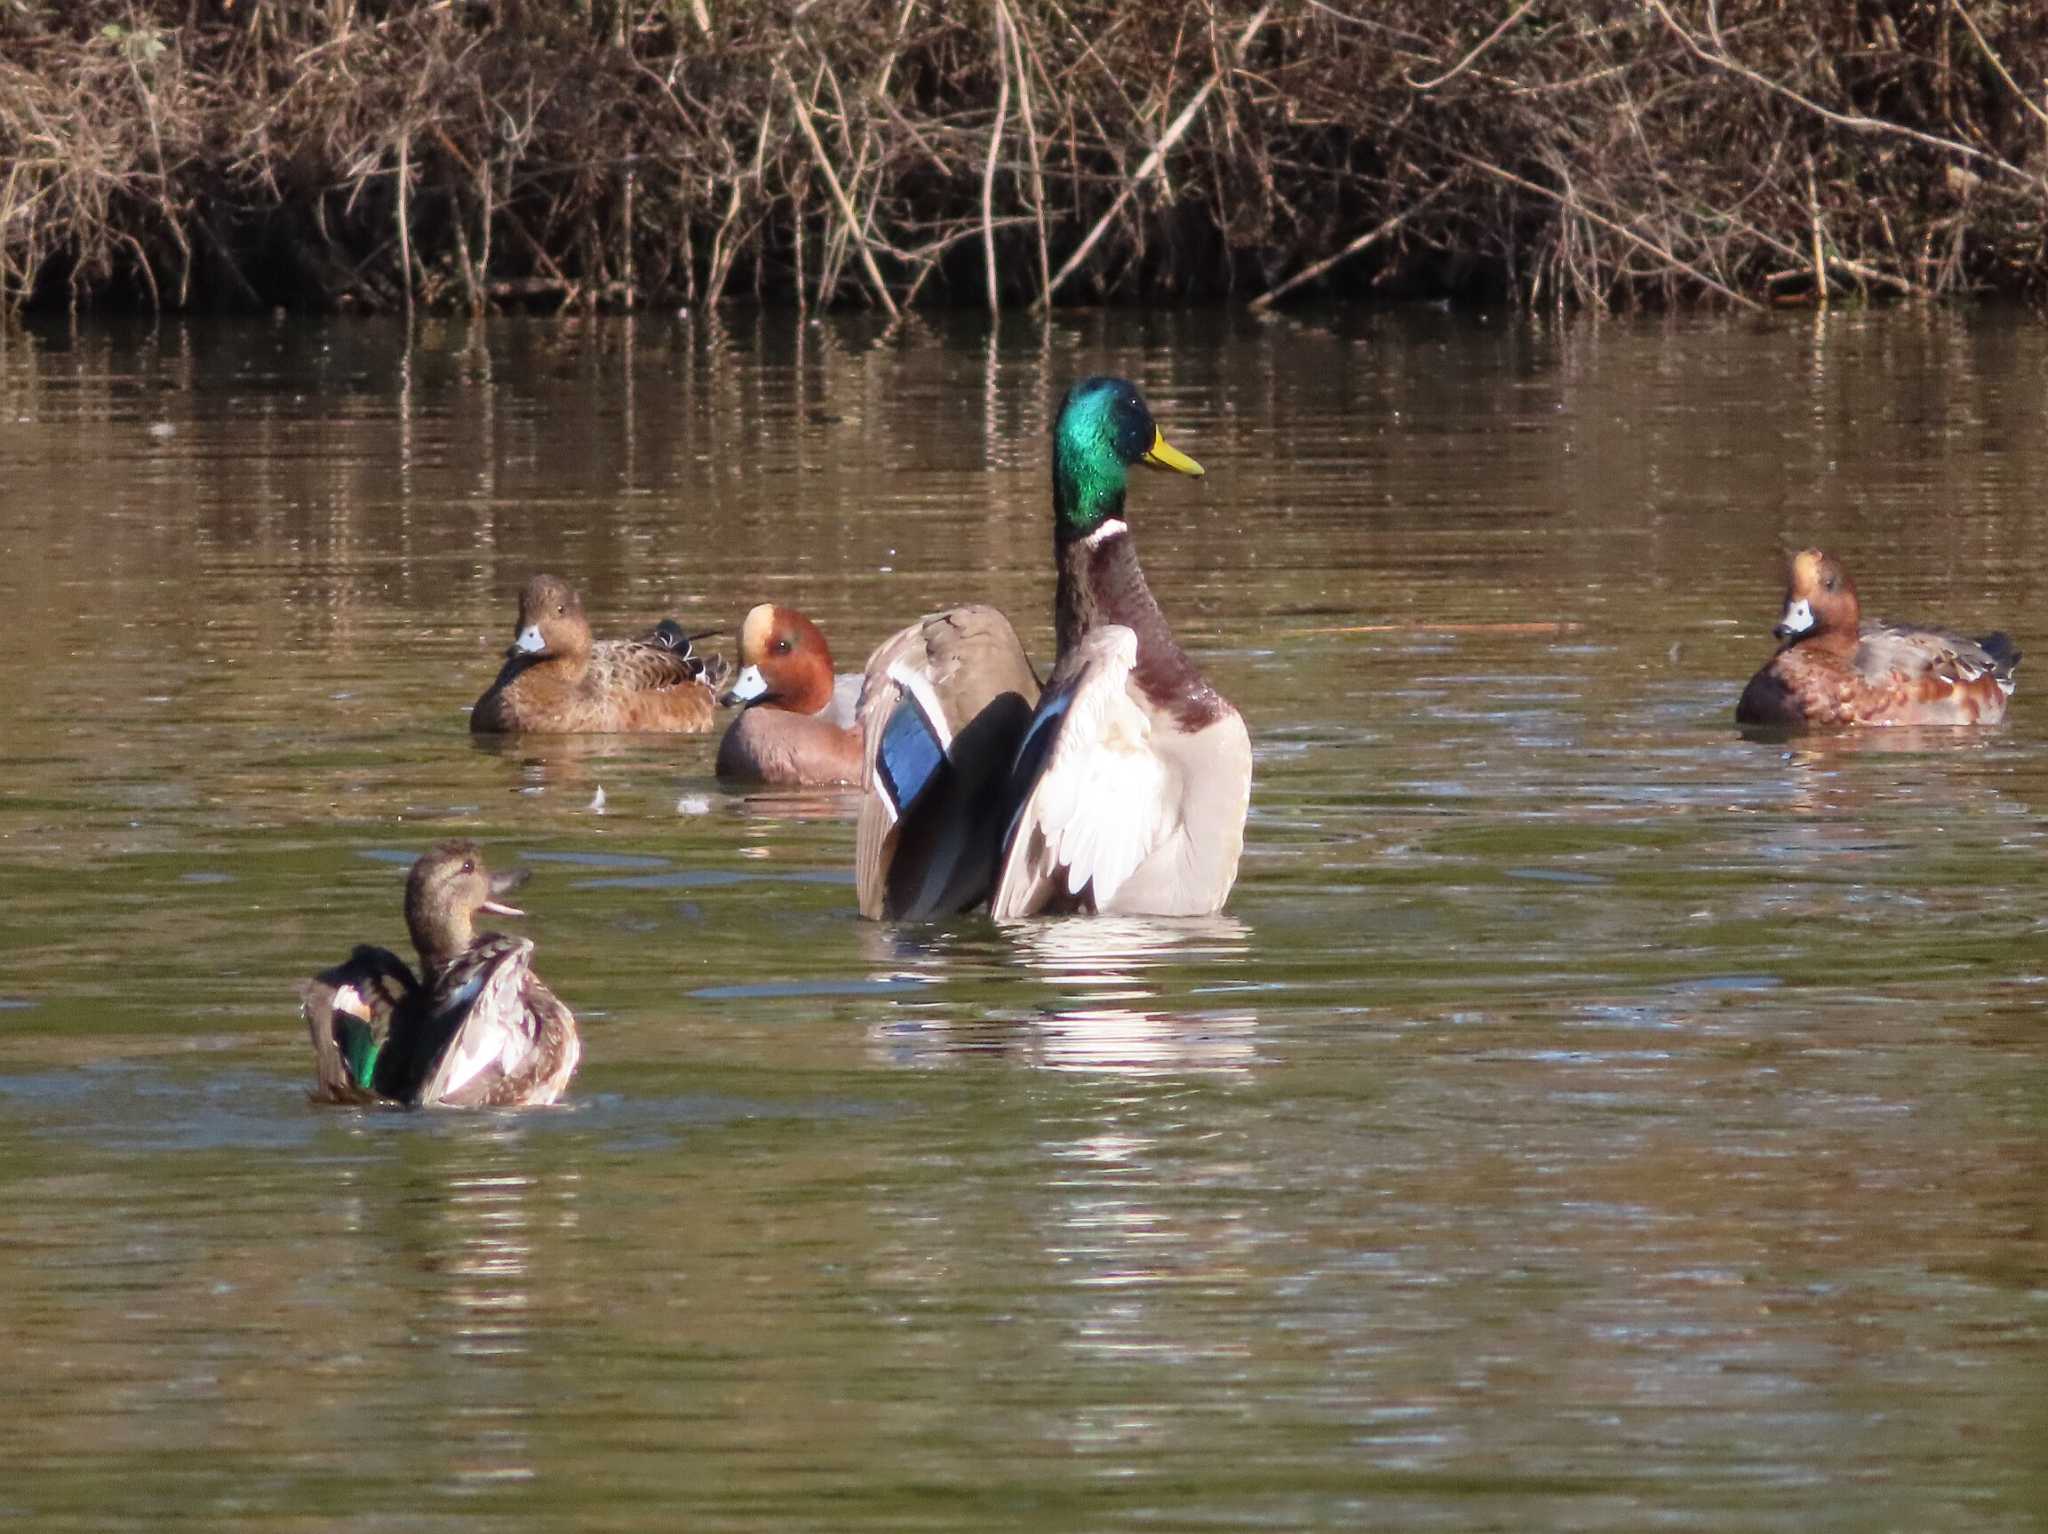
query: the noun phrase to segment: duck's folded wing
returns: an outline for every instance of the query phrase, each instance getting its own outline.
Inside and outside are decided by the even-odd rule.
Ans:
[[[1151,722],[1126,685],[1136,658],[1136,634],[1122,625],[1107,625],[1089,633],[1060,660],[1020,748],[1011,785],[1015,806],[1004,841],[999,875],[990,900],[990,914],[999,920],[1064,909],[1102,909],[1138,867],[1169,838],[1174,827],[1173,771],[1154,748]]]
[[[720,653],[699,651],[695,647],[697,641],[712,638],[725,631],[716,629],[689,633],[676,619],[664,618],[646,635],[640,638],[637,643],[670,651],[681,658],[693,677],[716,689],[722,687],[731,672],[730,661]]]
[[[702,685],[701,676],[705,668],[705,659],[691,654],[686,640],[681,649],[653,639],[604,641],[592,646],[589,677],[592,690],[599,693],[658,691],[688,685]]]
[[[472,1106],[488,1102],[502,1082],[519,1074],[536,1044],[540,1025],[525,1001],[534,944],[529,940],[489,934],[479,939],[443,974],[434,992],[421,1053],[427,1062],[423,1078],[406,1099],[418,1105]]]
[[[394,1016],[417,996],[420,986],[409,965],[388,950],[363,944],[342,964],[322,972],[301,986],[302,1012],[314,1050],[317,1084],[311,1095],[317,1102],[366,1103],[379,1100],[369,1086],[376,1061],[389,1035]]]
[[[2013,690],[2013,672],[2021,655],[2008,636],[1998,632],[1979,640],[1949,631],[1873,619],[1863,623],[1853,664],[1868,679],[1898,676],[1910,681],[1931,676],[1950,683],[1971,683],[1990,675],[2007,694]]]
[[[1006,788],[1011,763],[1039,696],[1039,683],[1011,624],[996,608],[976,604],[929,615],[886,640],[868,660],[858,709],[863,741],[862,804],[857,828],[856,879],[861,914],[872,918],[921,919],[970,909],[987,895],[1007,814]]]

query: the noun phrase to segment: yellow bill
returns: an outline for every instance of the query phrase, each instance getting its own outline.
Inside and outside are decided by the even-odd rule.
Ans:
[[[1151,447],[1143,456],[1143,462],[1155,467],[1168,469],[1191,476],[1202,476],[1205,472],[1200,464],[1170,445],[1155,426],[1155,438]]]

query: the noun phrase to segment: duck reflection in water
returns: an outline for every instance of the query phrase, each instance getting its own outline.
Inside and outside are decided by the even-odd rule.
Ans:
[[[555,1265],[580,1224],[581,1173],[556,1165],[548,1137],[531,1118],[452,1116],[436,1120],[433,1132],[401,1141],[394,1155],[366,1168],[344,1167],[347,1188],[330,1206],[341,1216],[335,1233],[357,1257],[370,1247],[378,1271],[411,1274],[412,1300],[389,1318],[342,1317],[360,1345],[372,1341],[370,1357],[403,1357],[403,1390],[436,1448],[441,1490],[458,1493],[536,1478],[533,1429],[547,1419],[546,1392],[539,1375],[552,1355],[542,1340],[580,1310],[582,1300]],[[345,1421],[335,1427],[337,1442],[347,1442]]]
[[[969,929],[862,927],[869,959],[888,972],[875,978],[921,981],[931,991],[910,990],[891,1004],[897,1015],[871,1030],[872,1046],[892,1063],[934,1064],[950,1057],[989,1053],[1018,1056],[1048,1068],[1146,1072],[1241,1070],[1255,1063],[1257,1015],[1248,1008],[1190,1008],[1185,999],[1248,962],[1251,930],[1235,917],[1081,916]],[[965,1010],[950,997],[975,990],[981,980],[1008,980],[1019,963],[1053,994],[1044,1004],[1030,1009]]]

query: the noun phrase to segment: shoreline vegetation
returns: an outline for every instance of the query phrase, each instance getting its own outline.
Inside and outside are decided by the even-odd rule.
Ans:
[[[0,0],[0,306],[479,312],[693,306],[740,298],[801,307],[1171,302],[1388,294],[1595,308],[1802,303],[1989,295],[2039,300],[2048,284],[2048,33],[2032,0],[1642,0],[1452,3],[1435,0],[1154,0],[1126,5],[1035,0]]]

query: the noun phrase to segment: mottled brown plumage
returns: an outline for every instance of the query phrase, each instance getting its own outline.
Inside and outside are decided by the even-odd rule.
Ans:
[[[343,962],[301,986],[302,1012],[315,1051],[317,1101],[358,1104],[397,1103],[413,1106],[516,1106],[549,1104],[560,1098],[581,1056],[575,1018],[531,969],[532,941],[474,931],[476,913],[523,914],[497,898],[524,882],[525,873],[491,875],[476,843],[459,839],[439,844],[415,863],[407,883],[406,921],[422,966],[419,978],[395,953],[362,944]]]
[[[1965,725],[1997,723],[2004,718],[2020,652],[2003,632],[1975,640],[1951,631],[1863,618],[1855,585],[1839,562],[1819,549],[1806,549],[1791,560],[1784,614],[1774,631],[1782,647],[1750,681],[1739,700],[1735,718],[1742,724],[1794,728],[1876,725]]]
[[[471,727],[474,732],[598,733],[699,732],[710,728],[716,716],[716,691],[706,665],[723,666],[693,654],[689,637],[670,621],[642,639],[595,642],[578,593],[558,578],[536,575],[522,592],[514,644],[499,675],[471,712]]]

